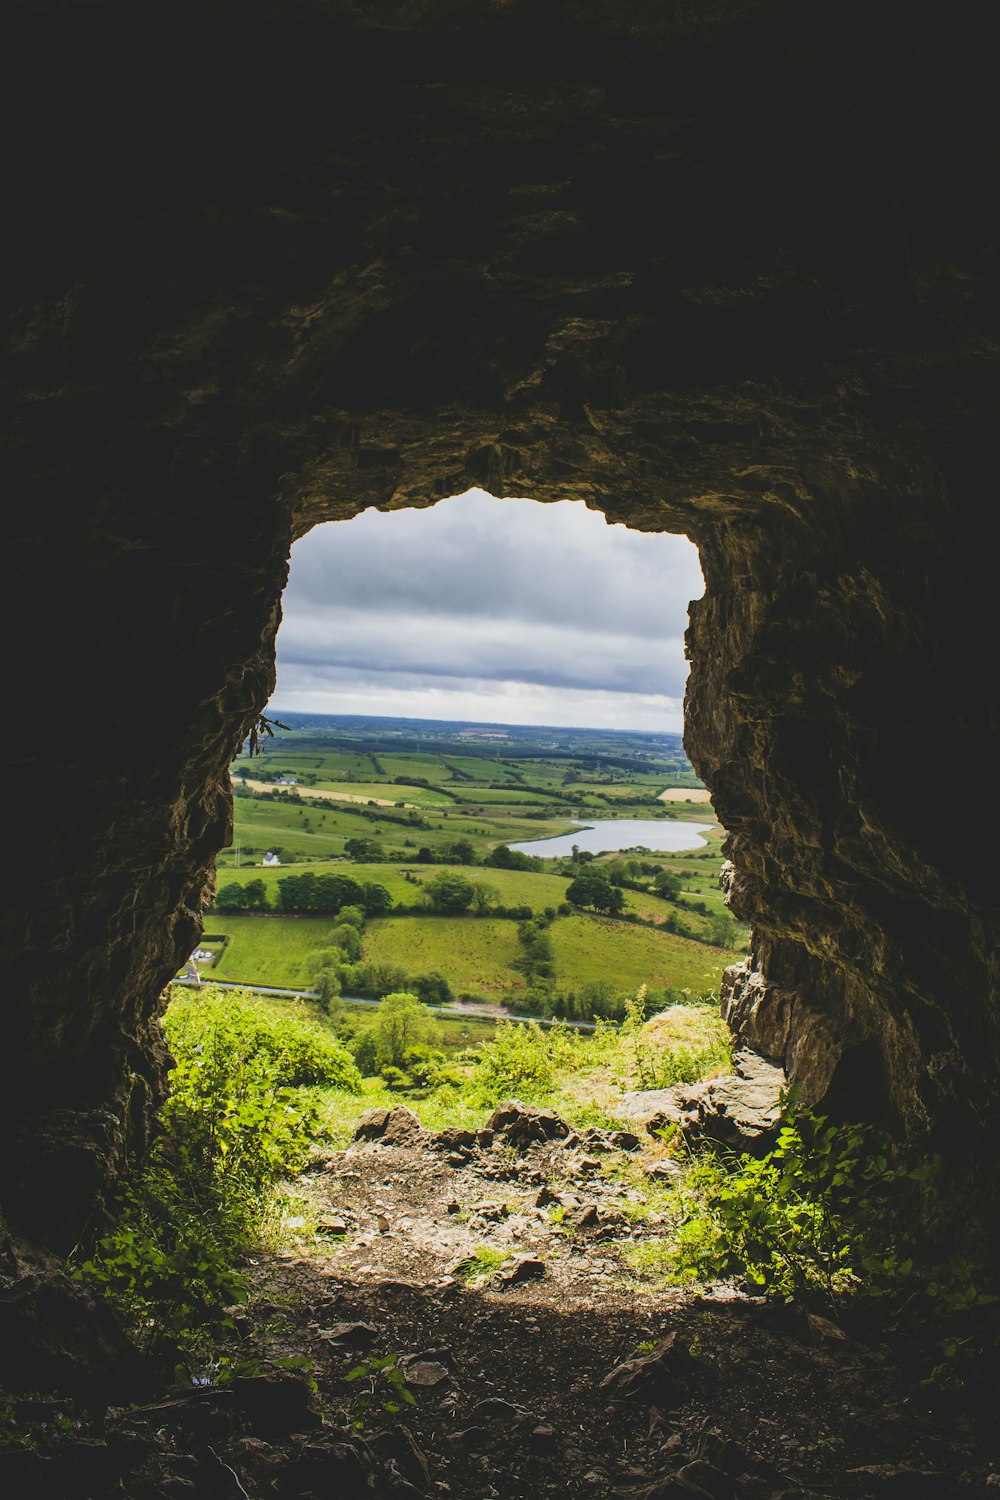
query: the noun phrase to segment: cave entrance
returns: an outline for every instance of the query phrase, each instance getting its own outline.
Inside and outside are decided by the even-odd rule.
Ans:
[[[255,901],[275,909],[306,869],[327,876],[325,861],[355,860],[401,909],[425,900],[429,866],[447,864],[471,870],[478,907],[532,916],[567,905],[552,875],[570,877],[586,864],[612,881],[616,900],[637,923],[668,928],[670,938],[643,973],[637,952],[620,977],[604,952],[591,974],[580,955],[561,954],[558,977],[549,956],[508,954],[510,928],[476,962],[462,962],[457,931],[440,951],[426,938],[406,964],[416,923],[387,938],[388,917],[365,940],[365,958],[387,957],[430,990],[427,968],[446,982],[433,990],[537,1014],[593,1022],[595,1015],[624,1014],[627,986],[649,985],[649,1005],[687,992],[715,994],[741,936],[718,891],[721,832],[681,744],[688,601],[703,590],[697,549],[680,534],[632,531],[578,502],[538,503],[472,491],[423,509],[364,512],[353,519],[315,528],[295,544],[277,644],[277,685],[266,713],[294,731],[265,741],[263,756],[236,762],[235,841],[220,857],[218,906],[243,900],[251,870]],[[506,891],[507,872],[486,878],[498,859],[548,872],[546,890]],[[226,948],[205,962],[237,978],[239,955]],[[294,963],[266,975],[238,973],[259,982],[290,983]],[[326,984],[329,977],[299,968],[299,983]],[[672,866],[683,850],[692,861]]]

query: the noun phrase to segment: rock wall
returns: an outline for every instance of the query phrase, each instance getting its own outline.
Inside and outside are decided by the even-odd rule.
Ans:
[[[992,628],[992,565],[977,531],[994,452],[1000,316],[992,222],[998,166],[990,16],[981,4],[822,7],[793,1],[431,0],[148,7],[71,3],[11,8],[10,138],[32,138],[9,192],[16,235],[5,457],[13,514],[7,750],[14,896],[6,910],[0,1190],[14,1228],[62,1249],[87,1232],[128,1149],[141,1148],[165,1082],[157,996],[196,938],[215,856],[232,827],[225,767],[273,685],[273,642],[291,537],[369,506],[425,505],[478,484],[498,494],[580,499],[637,528],[685,531],[699,542],[708,588],[691,621],[688,744],[730,834],[732,905],[756,930],[750,964],[728,978],[723,1003],[743,1041],[787,1065],[806,1099],[881,1118],[914,1137],[955,1132],[985,1159],[997,1116],[995,677],[979,660]]]

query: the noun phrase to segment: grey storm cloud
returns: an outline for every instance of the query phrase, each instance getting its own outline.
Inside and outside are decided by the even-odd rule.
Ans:
[[[319,527],[295,545],[278,643],[279,683],[275,704],[294,694],[297,705],[334,713],[337,691],[402,692],[407,703],[423,690],[488,691],[501,683],[551,689],[556,701],[564,692],[637,695],[680,699],[686,674],[682,641],[688,602],[703,591],[696,550],[685,537],[633,533],[574,502],[543,506],[527,500],[501,500],[473,491],[427,509],[385,513],[369,511],[351,521]],[[406,713],[413,708],[373,707],[370,712]]]

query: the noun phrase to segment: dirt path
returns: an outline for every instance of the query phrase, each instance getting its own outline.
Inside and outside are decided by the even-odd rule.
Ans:
[[[530,1139],[556,1127],[531,1110],[491,1135],[426,1134],[407,1110],[373,1112],[361,1131],[375,1137],[318,1157],[296,1187],[302,1226],[327,1238],[326,1254],[289,1255],[258,1268],[258,1352],[270,1360],[311,1360],[322,1410],[353,1413],[375,1454],[392,1452],[410,1490],[376,1478],[376,1494],[449,1496],[461,1500],[559,1500],[588,1496],[643,1500],[809,1500],[884,1500],[993,1494],[967,1434],[926,1410],[886,1352],[807,1310],[777,1309],[728,1289],[699,1293],[636,1283],[627,1256],[662,1225],[656,1190],[672,1169],[658,1150],[604,1131]],[[412,1398],[412,1406],[395,1395],[387,1369]]]

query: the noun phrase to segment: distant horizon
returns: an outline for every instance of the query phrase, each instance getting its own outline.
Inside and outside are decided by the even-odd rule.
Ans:
[[[279,718],[283,715],[305,719],[360,720],[390,721],[408,724],[457,725],[468,728],[495,729],[520,729],[536,732],[545,730],[630,735],[652,738],[662,737],[683,740],[683,731],[671,729],[620,728],[597,724],[526,723],[512,720],[467,719],[455,716],[435,717],[408,715],[396,713],[363,713],[357,712],[335,713],[321,710],[282,708],[276,703],[270,701],[265,712],[269,719]]]

